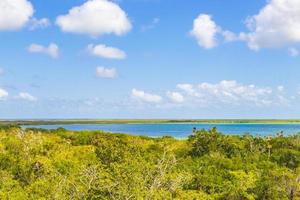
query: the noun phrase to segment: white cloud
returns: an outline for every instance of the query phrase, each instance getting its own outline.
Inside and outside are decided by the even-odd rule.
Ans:
[[[132,26],[126,14],[116,3],[106,0],[89,0],[82,5],[71,9],[70,9],[68,15],[57,16],[56,24],[60,27],[62,31],[67,32],[82,34],[86,34],[95,37],[105,34],[111,34],[122,35],[126,33],[131,30]]]
[[[278,86],[277,89],[279,92],[283,92],[284,90],[284,86]]]
[[[289,55],[293,57],[295,57],[299,56],[299,51],[295,48],[292,47],[288,49]]]
[[[58,58],[59,56],[59,48],[56,43],[52,43],[47,47],[37,44],[32,44],[28,47],[28,51],[31,53],[40,53],[48,55],[52,57],[53,58]]]
[[[141,27],[141,31],[144,32],[149,30],[155,28],[155,27],[160,21],[160,19],[159,18],[156,18],[152,19],[151,23],[146,25],[144,25]]]
[[[209,15],[205,14],[201,14],[194,20],[193,27],[193,28],[191,32],[190,31],[191,35],[195,37],[199,45],[204,48],[209,49],[213,48],[213,47],[217,46],[217,41],[216,36],[220,29],[212,19],[213,18]]]
[[[288,47],[292,45],[300,43],[300,0],[268,0],[266,5],[256,14],[247,18],[246,23],[248,30],[247,32],[236,33],[226,30],[224,30],[213,21],[211,16],[206,14],[201,14],[198,18],[194,20],[194,27],[191,33],[197,40],[200,46],[209,49],[218,45],[217,36],[221,36],[225,42],[243,41],[246,42],[249,48],[256,51],[263,48],[277,48]],[[296,56],[299,55],[299,51],[294,48],[290,48],[288,53],[292,56]]]
[[[249,48],[256,50],[263,48],[277,48],[300,42],[300,0],[269,0],[266,6],[262,8],[258,14],[251,17],[247,20],[247,25],[251,32],[247,34],[247,40]]]
[[[29,1],[25,0],[1,0],[0,3],[0,31],[8,31],[17,30],[25,26],[30,19],[33,14],[34,10],[32,5]]]
[[[25,100],[28,101],[37,101],[37,98],[28,93],[24,92],[20,92],[18,96],[16,97],[19,99]]]
[[[89,44],[87,48],[88,51],[91,55],[96,56],[112,59],[125,59],[126,57],[126,53],[123,51],[117,48],[107,46],[102,44],[97,45]]]
[[[183,90],[190,94],[194,93],[194,89],[192,84],[178,84],[177,87],[178,88]]]
[[[143,101],[149,103],[160,103],[162,101],[162,97],[158,95],[154,94],[147,93],[143,91],[135,89],[133,89],[132,92],[132,97],[141,101]]]
[[[235,101],[248,101],[253,102],[259,104],[263,103],[263,105],[266,100],[266,96],[268,98],[271,93],[272,93],[272,89],[265,87],[257,87],[254,85],[246,85],[240,84],[235,81],[230,81],[224,80],[216,84],[204,83],[203,83],[199,85],[200,92],[204,92],[206,95],[210,95],[217,98],[222,101],[226,102]]]
[[[214,22],[211,15],[204,14],[200,14],[194,21],[194,23],[193,30],[189,33],[197,39],[199,45],[204,48],[206,49],[210,49],[215,47],[218,46],[218,42],[217,38],[222,39],[226,42],[243,41],[247,40],[249,36],[245,33],[236,34],[236,33],[226,30],[222,29],[222,27],[218,26],[215,21]]]
[[[278,103],[276,104],[280,105],[284,105],[289,106],[291,103],[292,98],[290,99],[287,98],[281,95],[277,95],[278,101]]]
[[[237,34],[233,32],[226,30],[225,31],[221,31],[222,36],[224,37],[224,41],[227,42],[242,41],[248,40],[246,39],[248,38],[247,34],[243,33]]]
[[[96,68],[96,75],[99,77],[104,78],[108,78],[112,79],[117,77],[117,70],[114,68],[107,68],[100,66]]]
[[[0,100],[5,100],[8,96],[8,92],[5,90],[0,88]]]
[[[180,107],[190,108],[194,108],[198,107],[215,109],[225,107],[229,109],[233,109],[241,107],[245,107],[252,108],[256,107],[261,108],[268,108],[280,106],[289,106],[295,101],[289,96],[291,95],[285,96],[284,87],[280,86],[273,88],[266,86],[258,86],[251,84],[243,84],[233,80],[223,80],[216,83],[203,82],[198,84],[190,84],[186,83],[177,85],[176,87],[177,91],[166,91],[166,100],[161,96],[154,93],[148,93],[142,90],[132,89],[131,96],[141,102],[153,103],[162,108],[168,108],[180,105]]]
[[[177,84],[177,88],[187,93],[188,95],[198,97],[200,96],[200,94],[196,92],[193,85],[192,84],[188,84],[184,83],[186,84]]]
[[[167,92],[167,97],[170,98],[171,101],[175,103],[182,103],[184,102],[184,98],[182,94],[178,92]]]
[[[39,28],[43,29],[49,27],[51,24],[49,19],[45,18],[39,19],[33,18],[30,22],[29,30],[35,30]]]
[[[239,104],[248,103],[258,105],[270,105],[272,102],[271,93],[272,95],[272,89],[267,87],[258,87],[254,85],[246,85],[240,84],[235,81],[231,81],[223,80],[218,83],[214,84],[210,83],[200,83],[197,87],[189,84],[178,84],[177,87],[183,91],[193,100],[197,100],[203,103],[208,103],[208,104],[212,103],[219,104],[217,103],[235,104]]]

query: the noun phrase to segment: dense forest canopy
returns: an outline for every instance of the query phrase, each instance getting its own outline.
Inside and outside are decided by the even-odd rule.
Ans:
[[[250,135],[238,136],[230,136],[219,133],[215,128],[210,130],[197,130],[186,140],[177,140],[171,137],[153,138],[107,133],[99,131],[86,131],[74,132],[61,129],[53,130],[31,129],[24,130],[18,127],[5,126],[0,128],[0,199],[24,200],[29,199],[128,199],[158,199],[233,200],[300,200],[300,134],[286,137],[279,135],[275,137],[255,137]]]

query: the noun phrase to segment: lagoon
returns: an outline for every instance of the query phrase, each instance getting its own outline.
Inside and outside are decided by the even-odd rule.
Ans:
[[[64,128],[68,130],[76,131],[87,130],[102,130],[108,132],[119,133],[123,133],[135,135],[141,135],[153,137],[170,136],[177,138],[185,138],[191,134],[194,127],[198,129],[209,129],[216,126],[218,130],[224,134],[233,135],[241,135],[249,133],[249,134],[257,136],[257,135],[264,136],[275,135],[278,133],[282,132],[286,135],[296,134],[300,132],[300,124],[213,124],[209,123],[205,124],[201,123],[182,123],[166,124],[162,123],[160,124],[68,124],[46,125],[26,125],[21,127],[26,128],[35,128],[52,129],[56,129],[60,127]]]

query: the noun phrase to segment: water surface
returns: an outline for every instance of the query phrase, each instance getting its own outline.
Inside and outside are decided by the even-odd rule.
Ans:
[[[242,135],[248,133],[254,135],[258,135],[265,136],[274,135],[282,131],[286,135],[295,134],[300,132],[300,124],[212,124],[185,123],[181,124],[81,124],[49,125],[23,126],[24,128],[35,127],[33,128],[55,129],[60,127],[64,128],[68,130],[78,131],[85,130],[101,130],[109,132],[120,133],[125,133],[135,135],[142,135],[154,137],[167,136],[172,136],[178,138],[185,138],[192,133],[193,128],[195,127],[198,129],[208,129],[213,127],[217,127],[219,131],[225,134],[236,135]]]

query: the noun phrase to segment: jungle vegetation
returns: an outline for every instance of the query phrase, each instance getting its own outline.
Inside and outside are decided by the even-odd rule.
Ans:
[[[250,135],[236,136],[223,135],[214,128],[210,130],[197,130],[186,140],[177,140],[171,137],[153,138],[120,134],[112,134],[99,131],[82,131],[78,132],[68,131],[62,128],[54,130],[30,129],[25,130],[14,126],[2,126],[0,130],[0,199],[24,200],[53,199],[61,200],[66,199],[88,199],[153,200],[157,199],[210,200],[300,200],[300,134],[285,137],[281,135],[274,137],[255,137]]]

